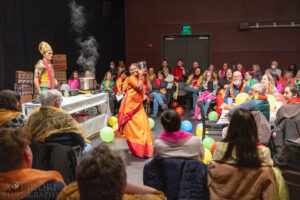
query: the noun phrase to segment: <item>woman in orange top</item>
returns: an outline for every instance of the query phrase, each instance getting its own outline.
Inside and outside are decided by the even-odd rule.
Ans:
[[[146,77],[145,69],[139,70],[136,64],[132,64],[129,69],[131,75],[128,79],[128,90],[122,102],[120,107],[118,116],[119,116],[118,122],[119,126],[119,130],[121,134],[125,134],[130,151],[135,155],[139,157],[152,157],[153,153],[153,138],[149,123],[149,121],[144,109],[143,103],[145,92],[147,88],[151,91],[151,85],[149,81]]]

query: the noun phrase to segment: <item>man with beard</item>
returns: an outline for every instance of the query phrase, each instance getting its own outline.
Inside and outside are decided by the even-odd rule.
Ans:
[[[229,87],[227,87],[224,98],[224,101],[227,105],[228,103],[228,98],[232,98],[233,99],[233,103],[235,103],[235,99],[238,94],[241,93],[249,93],[250,87],[250,86],[246,84],[246,82],[242,80],[242,76],[241,72],[237,71],[236,70],[233,74],[233,80]]]

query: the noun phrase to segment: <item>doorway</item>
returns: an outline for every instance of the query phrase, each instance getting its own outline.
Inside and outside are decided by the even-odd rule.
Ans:
[[[195,61],[199,62],[199,66],[201,67],[203,72],[209,66],[211,57],[211,38],[210,34],[197,34],[193,35],[162,35],[162,59],[167,60],[171,71],[177,64],[177,59],[183,59],[184,65],[186,69],[192,69],[192,63]]]

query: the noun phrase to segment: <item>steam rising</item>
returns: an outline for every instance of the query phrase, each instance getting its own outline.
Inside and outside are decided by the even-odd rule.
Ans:
[[[72,28],[78,35],[78,39],[77,37],[76,42],[80,47],[80,55],[77,60],[76,63],[80,66],[81,66],[84,71],[88,70],[92,72],[93,75],[95,75],[95,66],[96,66],[99,55],[98,50],[97,52],[98,44],[94,36],[90,36],[85,40],[83,41],[82,37],[82,33],[85,29],[86,21],[84,11],[84,7],[78,4],[73,0],[69,5],[69,6],[71,10],[71,20]]]

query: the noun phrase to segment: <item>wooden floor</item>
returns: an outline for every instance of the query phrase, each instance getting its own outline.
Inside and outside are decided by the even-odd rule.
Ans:
[[[125,138],[115,138],[113,142],[109,144],[107,144],[113,148],[120,149],[127,163],[127,179],[135,183],[143,184],[143,168],[145,164],[151,160],[152,159],[142,159],[128,153],[128,147]],[[191,119],[192,115],[192,114],[188,108],[184,108],[185,111],[182,117],[182,120],[188,120],[192,122],[193,126],[192,134],[196,135],[196,127],[199,122],[200,121]],[[156,119],[155,120],[155,126],[152,130],[152,132],[154,140],[158,138],[159,133],[163,131],[163,127],[160,123],[160,119],[158,118]],[[101,137],[95,136],[97,137],[92,138],[92,146],[94,147],[96,146],[102,142],[100,138]],[[216,141],[220,141],[221,139],[221,132],[219,131],[214,131],[214,135],[209,136],[215,139]]]

